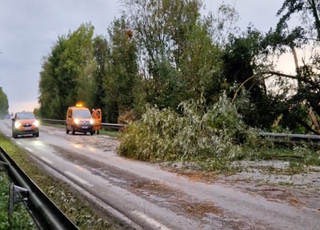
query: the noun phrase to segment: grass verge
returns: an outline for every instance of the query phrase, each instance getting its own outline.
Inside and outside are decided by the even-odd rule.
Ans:
[[[111,136],[114,137],[118,137],[122,136],[120,134],[120,132],[116,131],[105,130],[103,127],[100,131],[100,134],[105,135]],[[59,124],[54,124],[43,122],[41,122],[41,125],[48,126],[52,127],[61,128],[65,129],[65,125]]]
[[[100,215],[95,212],[90,206],[90,203],[80,196],[66,183],[59,180],[54,177],[49,175],[38,167],[35,163],[31,161],[27,154],[17,146],[7,139],[0,133],[0,142],[2,147],[24,171],[59,208],[63,212],[82,230],[103,230],[124,229],[125,227],[121,223],[117,222],[115,227],[110,223],[115,221],[110,218],[104,213]],[[4,214],[0,214],[0,223],[3,218]],[[6,195],[1,192],[0,195],[5,199]],[[6,186],[4,182],[4,185],[2,189],[6,191]],[[0,207],[0,213],[4,209]],[[0,201],[0,205],[4,203]],[[1,224],[0,229],[7,229],[5,228],[1,228]],[[18,229],[25,229],[23,228],[15,228]],[[18,216],[18,213],[14,214]]]
[[[2,172],[1,174],[0,172],[0,229],[3,230],[9,230],[10,226],[8,216],[9,193],[9,188],[10,182],[6,174]],[[22,203],[19,203],[14,206],[13,216],[12,214],[11,223],[11,230],[18,230],[22,229],[29,230],[36,230],[37,228],[33,222],[33,221],[29,214]]]

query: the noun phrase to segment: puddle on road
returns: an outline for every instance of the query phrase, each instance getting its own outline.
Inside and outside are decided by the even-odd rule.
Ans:
[[[74,144],[78,144],[83,146],[84,147],[94,147],[101,150],[115,152],[117,148],[119,145],[119,141],[117,138],[104,135],[94,135],[92,136],[88,134],[86,135],[82,134],[78,134],[74,135],[68,134],[65,133],[64,129],[60,128],[53,127],[47,126],[42,126],[42,131],[45,132],[49,133],[50,135],[54,135],[55,137],[59,137],[71,142]]]

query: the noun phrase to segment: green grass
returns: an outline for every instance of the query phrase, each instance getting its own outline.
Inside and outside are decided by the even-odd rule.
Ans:
[[[117,131],[113,131],[105,130],[103,127],[100,131],[100,134],[105,135],[111,136],[114,137],[120,137],[121,135],[121,133]],[[45,122],[41,122],[41,125],[53,127],[66,129],[65,128],[65,125],[59,124],[53,124]]]
[[[9,230],[10,228],[8,216],[9,193],[9,188],[10,182],[5,173],[0,173],[0,230]],[[18,230],[22,229],[29,230],[35,230],[37,229],[31,217],[27,211],[22,203],[19,203],[14,206],[14,209],[11,221],[12,225],[11,226],[11,230]]]
[[[27,154],[16,145],[7,139],[0,133],[0,140],[1,146],[14,160],[24,171],[60,209],[62,211],[82,230],[111,230],[116,228],[112,226],[111,222],[115,223],[119,228],[123,229],[122,223],[115,220],[105,214],[97,215],[88,202],[78,194],[77,194],[71,189],[69,185],[51,176],[42,170],[34,163],[30,159]],[[0,230],[5,230],[7,226],[6,216],[7,212],[6,205],[8,197],[8,181],[4,180],[0,185]],[[15,223],[17,227],[14,229],[32,229],[30,223],[22,209],[17,209],[21,211],[15,213]],[[21,224],[27,225],[27,228],[21,228]],[[31,228],[28,228],[29,224]]]

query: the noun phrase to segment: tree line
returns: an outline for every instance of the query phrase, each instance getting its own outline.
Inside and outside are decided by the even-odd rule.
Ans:
[[[3,90],[1,86],[0,89],[0,118],[4,118],[8,113],[9,104],[8,99],[6,94]],[[0,53],[1,55],[1,51]]]
[[[9,103],[8,100],[7,96],[4,92],[1,86],[0,88],[0,117],[3,118],[8,114]]]
[[[39,85],[39,108],[34,111],[44,118],[64,119],[67,108],[82,100],[88,108],[102,108],[104,121],[114,123],[126,118],[139,119],[148,105],[160,109],[171,108],[182,114],[179,104],[185,100],[205,98],[206,105],[215,104],[224,93],[233,101],[246,98],[246,103],[238,110],[247,125],[266,129],[289,129],[294,132],[310,133],[319,133],[317,120],[320,114],[319,97],[320,90],[319,73],[319,50],[313,49],[310,60],[299,60],[296,50],[307,46],[313,48],[319,45],[320,36],[319,3],[315,0],[285,0],[277,13],[279,19],[277,24],[272,26],[268,32],[259,31],[253,24],[249,24],[246,30],[241,30],[236,26],[239,16],[234,7],[226,4],[221,4],[215,13],[201,14],[204,5],[201,0],[148,0],[144,1],[122,0],[122,14],[109,25],[106,35],[95,35],[92,23],[84,23],[76,30],[60,36],[51,48],[50,53],[43,57]],[[296,72],[292,75],[276,71],[276,58],[285,53],[291,53]],[[297,14],[302,18],[300,25],[290,28],[290,17]],[[268,79],[272,79],[272,83],[267,84]]]

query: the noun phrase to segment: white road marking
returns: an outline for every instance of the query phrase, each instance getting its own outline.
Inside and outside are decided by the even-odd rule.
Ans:
[[[25,149],[30,152],[34,152],[33,151],[31,148],[27,147]]]
[[[48,159],[44,157],[41,157],[42,160],[50,164],[53,164],[53,162]]]
[[[160,230],[170,230],[170,229],[160,223],[152,218],[148,216],[143,213],[136,210],[134,211],[132,211],[132,213],[144,220],[151,225]]]
[[[91,187],[94,186],[81,178],[72,173],[68,171],[63,172],[68,175],[78,181],[83,184],[85,184]]]
[[[22,145],[22,143],[18,141],[16,141],[16,144],[21,145]]]

